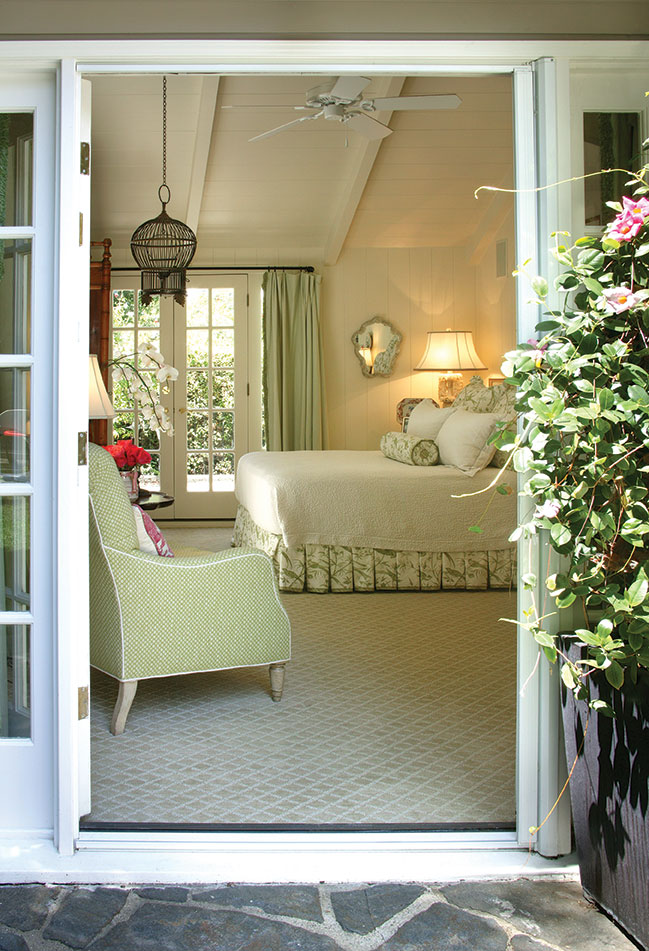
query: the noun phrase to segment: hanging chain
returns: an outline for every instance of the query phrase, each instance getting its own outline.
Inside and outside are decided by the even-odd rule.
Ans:
[[[167,81],[166,76],[163,76],[163,153],[162,176],[162,184],[166,187],[166,149],[167,127]]]

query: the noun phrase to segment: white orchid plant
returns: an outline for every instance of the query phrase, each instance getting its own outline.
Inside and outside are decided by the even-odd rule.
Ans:
[[[142,342],[135,353],[117,357],[107,363],[111,369],[113,381],[124,380],[133,399],[137,401],[140,414],[152,430],[172,436],[174,432],[172,422],[167,409],[161,404],[160,397],[170,392],[170,384],[178,378],[178,370],[166,362],[164,356],[151,345]],[[153,389],[143,372],[153,371],[159,384],[159,389]]]

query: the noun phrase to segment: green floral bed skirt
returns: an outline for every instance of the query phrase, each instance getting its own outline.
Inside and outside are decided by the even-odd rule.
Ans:
[[[285,547],[281,536],[270,533],[259,527],[244,507],[239,505],[234,530],[233,544],[238,547],[250,547],[260,549],[270,556],[274,564],[280,589],[285,592],[337,593],[383,591],[431,591],[446,589],[483,590],[489,588],[512,589],[516,583],[516,546],[505,550],[451,553],[404,551],[309,544],[294,548]]]

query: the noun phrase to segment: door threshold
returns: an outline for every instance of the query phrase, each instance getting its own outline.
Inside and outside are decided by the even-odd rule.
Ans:
[[[127,884],[312,883],[359,883],[402,882],[448,883],[466,880],[494,880],[550,876],[577,881],[578,871],[574,856],[546,859],[518,844],[513,832],[232,832],[85,832],[79,834],[74,855],[60,855],[51,839],[0,840],[0,881],[17,884],[30,882]]]
[[[135,832],[206,833],[220,832],[231,833],[249,832],[260,833],[292,832],[307,833],[347,833],[416,832],[449,833],[467,832],[472,833],[487,832],[515,833],[516,829],[515,823],[482,822],[451,822],[429,823],[418,822],[384,823],[187,823],[165,822],[117,822],[93,820],[80,822],[80,832]]]

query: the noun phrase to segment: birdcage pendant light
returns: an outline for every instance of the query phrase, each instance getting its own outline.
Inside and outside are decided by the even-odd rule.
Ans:
[[[197,239],[191,228],[184,223],[169,216],[165,210],[171,199],[171,193],[166,183],[167,88],[167,79],[163,76],[162,119],[162,184],[157,191],[163,210],[156,218],[145,221],[133,233],[131,239],[131,252],[141,271],[142,302],[147,305],[155,295],[172,295],[179,304],[184,305],[186,293],[186,271],[196,251]]]

